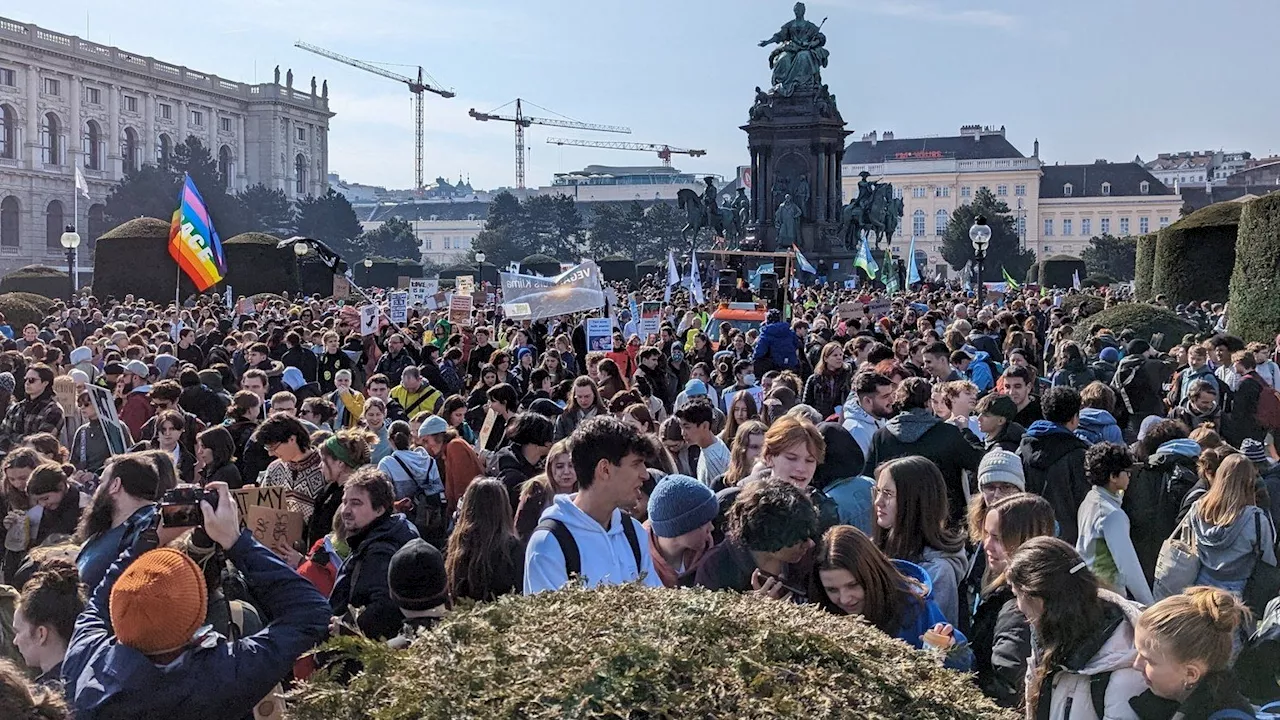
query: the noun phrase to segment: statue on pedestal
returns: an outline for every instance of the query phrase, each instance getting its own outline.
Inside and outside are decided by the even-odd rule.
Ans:
[[[805,19],[805,6],[801,1],[794,5],[795,19],[783,25],[781,29],[771,37],[758,43],[761,48],[774,43],[778,46],[771,52],[769,60],[772,71],[772,94],[789,97],[798,89],[815,90],[821,86],[820,70],[828,64],[829,51],[825,49],[825,36],[820,31],[820,27]]]
[[[795,197],[803,215],[809,203],[811,194],[808,175],[803,173],[795,192]]]
[[[745,228],[750,221],[750,200],[746,194],[746,188],[739,187],[736,194],[729,205],[736,215],[738,228]]]
[[[274,84],[279,85],[280,81],[280,75],[281,77],[280,68],[277,64],[274,69]]]
[[[798,244],[800,223],[803,214],[799,206],[795,204],[790,194],[786,194],[775,213],[774,224],[777,231],[776,238],[778,247],[788,247],[793,244]]]
[[[286,83],[287,87],[291,89],[293,86],[293,74],[292,69],[288,69],[286,77]]]
[[[891,238],[897,229],[904,211],[903,200],[894,196],[893,186],[889,183],[868,180],[870,173],[865,170],[859,173],[858,195],[842,209],[841,234],[849,248],[855,248],[859,242],[863,232],[874,232],[877,251],[883,239]]]

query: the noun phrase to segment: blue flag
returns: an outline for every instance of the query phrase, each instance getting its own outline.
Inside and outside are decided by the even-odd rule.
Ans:
[[[805,258],[797,246],[793,245],[792,248],[795,253],[798,266],[802,270],[816,275],[818,270]]]
[[[921,281],[919,269],[915,256],[915,237],[913,233],[907,255],[907,259],[908,269],[906,282],[909,287]]]

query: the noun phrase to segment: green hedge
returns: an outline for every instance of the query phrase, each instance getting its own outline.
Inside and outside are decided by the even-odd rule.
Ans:
[[[1245,203],[1241,216],[1233,270],[1230,287],[1229,326],[1232,334],[1249,341],[1259,341],[1270,345],[1280,330],[1280,218],[1280,194],[1273,193]]]
[[[1225,301],[1235,261],[1236,241],[1242,203],[1224,202],[1208,206],[1159,231],[1156,247],[1151,293],[1156,296],[1165,294],[1169,304],[1205,301]]]
[[[1069,318],[1074,312],[1076,307],[1081,307],[1081,317],[1089,317],[1103,311],[1105,307],[1105,298],[1099,295],[1089,294],[1074,294],[1064,297],[1061,307]]]
[[[1028,269],[1025,276],[1025,282],[1029,284],[1038,284],[1040,275],[1039,263],[1033,263]]]
[[[283,292],[296,293],[300,289],[297,257],[291,247],[277,248],[278,238],[262,233],[250,232],[234,236],[223,243],[227,266],[227,271],[222,287],[230,284],[236,296],[249,296],[265,292],[276,293]]]
[[[1167,350],[1175,344],[1179,343],[1185,334],[1195,332],[1196,328],[1171,311],[1150,305],[1138,303],[1124,303],[1104,310],[1089,317],[1087,321],[1078,324],[1075,331],[1075,339],[1081,343],[1087,342],[1091,335],[1090,328],[1097,326],[1109,328],[1117,335],[1127,329],[1133,331],[1136,339],[1150,340],[1153,333],[1164,333],[1164,341],[1158,349]]]
[[[179,269],[168,250],[170,222],[153,218],[137,218],[126,222],[99,237],[94,256],[94,269],[93,292],[101,301],[112,295],[121,301],[127,293],[158,303],[170,302],[175,295],[175,283],[179,282]],[[184,298],[196,291],[193,284],[184,274],[180,281],[181,294]]]
[[[542,254],[534,254],[524,258],[521,262],[521,273],[529,275],[538,274],[547,277],[553,277],[560,274],[560,261],[552,257]]]
[[[18,269],[0,279],[0,293],[23,292],[49,297],[65,298],[69,290],[69,277],[66,272],[52,267],[41,265],[30,265]]]
[[[16,336],[20,334],[22,327],[29,323],[40,325],[46,317],[46,312],[25,298],[26,293],[6,293],[0,295],[0,309],[9,325],[13,328]]]
[[[1055,255],[1040,261],[1038,273],[1039,283],[1050,288],[1068,288],[1073,287],[1074,276],[1077,272],[1082,281],[1086,274],[1085,262],[1079,258],[1068,255]]]
[[[298,260],[298,272],[300,288],[305,293],[309,295],[318,293],[323,296],[328,296],[332,294],[334,273],[319,258],[317,253],[312,252]]]
[[[1151,292],[1155,261],[1158,233],[1149,233],[1138,237],[1136,249],[1134,291],[1135,297],[1140,300],[1148,300],[1152,296]]]
[[[606,281],[636,280],[637,276],[637,265],[634,260],[623,255],[611,255],[597,261],[602,274]]]
[[[1089,288],[1099,288],[1109,286],[1117,282],[1115,278],[1107,274],[1097,274],[1086,277],[1082,282],[1083,286]]]
[[[359,658],[362,671],[343,681],[320,676],[293,693],[289,714],[293,720],[451,718],[483,718],[499,720],[742,718],[973,720],[1014,720],[1016,713],[998,708],[980,693],[968,675],[943,669],[939,660],[890,637],[865,622],[825,612],[817,606],[763,600],[734,593],[689,589],[649,588],[635,584],[504,596],[499,601],[457,608],[405,650],[392,650],[385,644],[345,637],[329,646]]]

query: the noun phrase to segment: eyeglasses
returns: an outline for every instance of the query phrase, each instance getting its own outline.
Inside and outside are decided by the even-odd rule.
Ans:
[[[31,377],[29,376],[24,378],[24,383],[29,384],[39,382],[42,380],[38,377]]]

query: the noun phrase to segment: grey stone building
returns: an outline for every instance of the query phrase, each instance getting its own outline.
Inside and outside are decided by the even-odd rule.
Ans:
[[[91,267],[94,240],[106,230],[103,211],[108,190],[124,176],[125,170],[163,157],[188,136],[194,136],[209,148],[235,191],[259,183],[282,190],[291,198],[322,194],[327,190],[329,112],[327,85],[319,91],[313,76],[309,89],[294,89],[291,69],[284,84],[276,67],[274,82],[254,85],[228,80],[141,55],[0,17],[0,274],[34,262],[65,267],[65,255],[58,240],[66,224],[75,225],[82,237],[79,267]],[[89,200],[75,195],[75,167],[81,168],[88,184]]]

